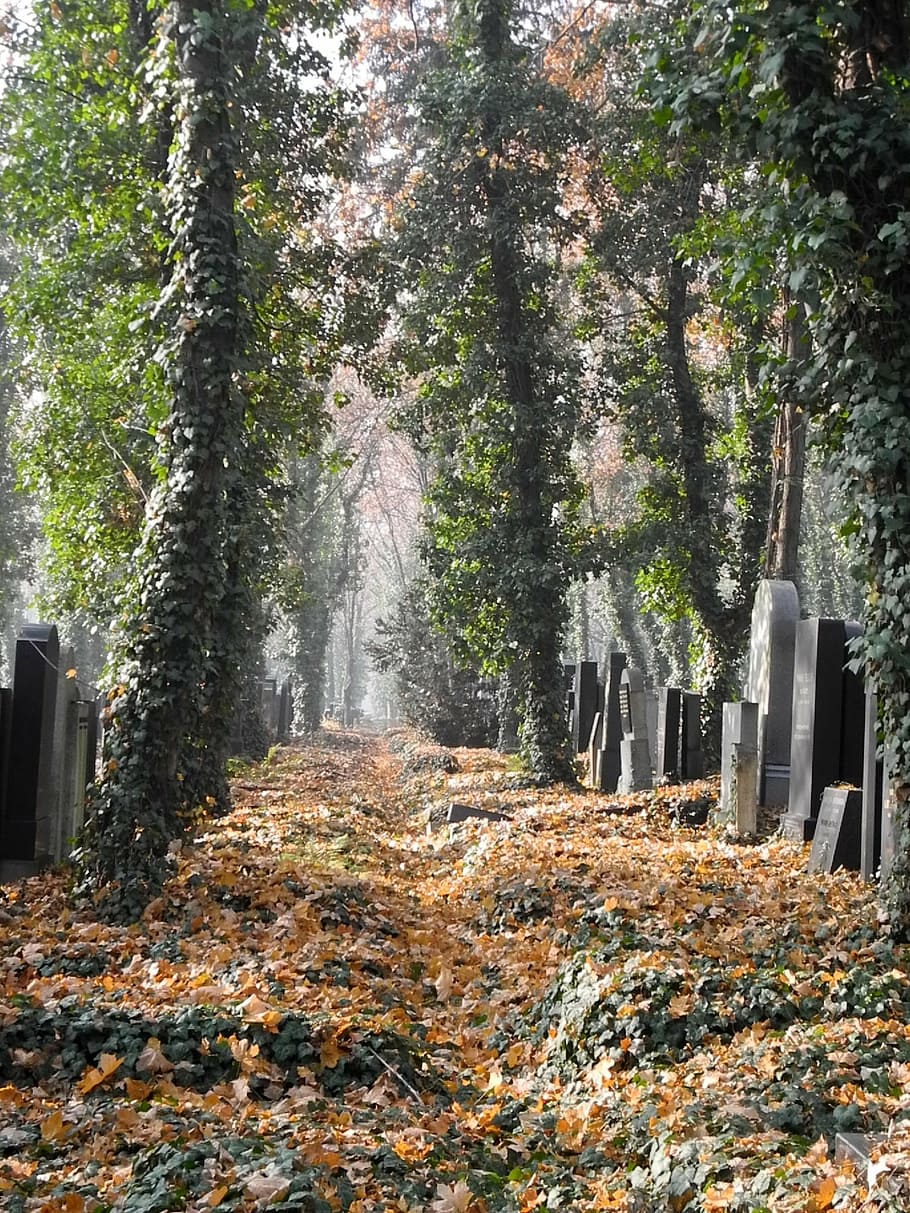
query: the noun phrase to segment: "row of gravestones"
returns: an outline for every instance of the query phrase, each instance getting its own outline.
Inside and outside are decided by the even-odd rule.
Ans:
[[[45,863],[66,858],[83,825],[86,787],[95,776],[100,734],[100,713],[103,703],[95,689],[79,682],[74,675],[74,661],[71,651],[61,654],[57,630],[52,625],[30,624],[22,628],[15,645],[12,688],[0,688],[0,878],[13,878],[33,872]],[[290,734],[292,702],[290,683],[264,678],[260,686],[260,712],[270,737],[282,741]]]
[[[742,702],[724,704],[720,796],[716,823],[734,826],[741,833],[755,833],[758,805],[781,810],[781,831],[786,838],[813,843],[809,870],[832,870],[841,866],[860,870],[870,880],[888,859],[890,842],[882,762],[878,758],[877,713],[874,693],[850,667],[850,642],[861,633],[857,622],[822,618],[800,619],[798,594],[792,582],[768,580],[759,584],[753,608],[748,672]]]
[[[26,624],[17,637],[13,665],[13,687],[0,689],[0,872],[5,878],[30,873],[40,861],[63,858],[82,826],[85,788],[94,774],[98,740],[98,706],[93,688],[86,687],[74,677],[72,653],[61,654],[56,627],[43,624]]]
[[[645,689],[640,670],[627,664],[625,653],[611,652],[601,673],[597,662],[585,660],[564,667],[568,721],[575,753],[587,752],[589,785],[599,790],[624,794],[651,789],[654,781],[677,782],[702,778],[704,766],[700,721],[700,695],[672,687],[660,687],[654,693]]]

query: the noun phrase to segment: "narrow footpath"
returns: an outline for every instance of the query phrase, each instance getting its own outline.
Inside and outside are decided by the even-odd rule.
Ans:
[[[533,1210],[880,1212],[910,1208],[910,953],[878,936],[873,896],[853,875],[806,876],[804,850],[780,839],[734,841],[699,823],[715,790],[708,782],[625,798],[529,787],[506,759],[486,751],[437,751],[404,734],[389,739],[327,728],[314,742],[283,748],[234,777],[235,810],[175,849],[177,873],[138,926],[110,927],[67,899],[67,873],[60,870],[0,889],[0,1208],[5,1213],[142,1213],[279,1210],[289,1213],[529,1213]],[[871,1170],[834,1157],[837,1134],[885,1134],[893,1137],[874,1149]],[[445,812],[453,802],[493,816],[448,825]]]

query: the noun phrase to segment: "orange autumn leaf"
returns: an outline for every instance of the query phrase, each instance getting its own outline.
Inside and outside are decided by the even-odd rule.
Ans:
[[[77,1086],[80,1093],[87,1094],[106,1081],[110,1076],[116,1072],[123,1063],[123,1059],[111,1054],[100,1054],[98,1066],[86,1070]]]

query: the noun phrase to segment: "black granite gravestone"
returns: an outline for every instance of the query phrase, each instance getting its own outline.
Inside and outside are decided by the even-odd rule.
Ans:
[[[865,880],[871,881],[879,869],[881,860],[883,791],[883,762],[879,754],[877,696],[870,687],[865,696],[863,794],[861,846],[861,871]]]
[[[702,779],[704,774],[704,759],[702,747],[701,722],[700,718],[701,708],[701,696],[694,692],[683,692],[682,697],[681,741],[680,750],[680,777],[683,781]]]
[[[842,620],[811,618],[797,623],[793,684],[790,780],[788,812],[780,818],[783,836],[799,841],[806,841],[812,838],[824,788],[839,781],[845,650],[845,628]]]
[[[661,686],[658,690],[658,714],[656,776],[657,780],[666,779],[675,783],[679,778],[681,765],[680,758],[682,692],[677,688]]]
[[[571,733],[571,726],[574,709],[574,692],[575,664],[566,662],[563,666],[566,717]]]
[[[865,689],[863,677],[852,670],[847,664],[851,659],[850,641],[862,634],[862,625],[854,621],[845,621],[845,645],[842,687],[840,746],[837,782],[849,784],[856,787],[862,787],[864,766],[864,739]]]
[[[8,688],[0,688],[0,822],[5,817],[5,804],[9,755],[12,708],[12,691]]]
[[[859,789],[839,786],[824,788],[820,809],[816,823],[807,871],[832,873],[840,867],[859,871],[861,862],[861,835],[862,795]]]
[[[609,653],[605,677],[603,717],[603,744],[599,765],[599,780],[596,786],[602,791],[616,792],[621,774],[620,746],[622,739],[622,725],[620,709],[620,691],[622,672],[626,665],[626,654],[618,652]]]
[[[597,709],[597,661],[580,660],[576,665],[575,674],[575,694],[572,727],[572,737],[575,754],[579,753],[587,748],[593,722]]]
[[[3,817],[0,821],[0,859],[19,862],[29,862],[45,858],[50,852],[53,787],[52,759],[59,645],[56,627],[33,623],[22,628],[16,643],[9,752],[16,758],[9,763]]]

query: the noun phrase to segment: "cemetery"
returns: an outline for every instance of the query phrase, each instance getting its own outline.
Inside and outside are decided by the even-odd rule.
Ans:
[[[364,5],[248,0],[7,0],[0,16],[0,1213],[908,1213],[910,1191],[910,4],[644,3],[490,0]]]

